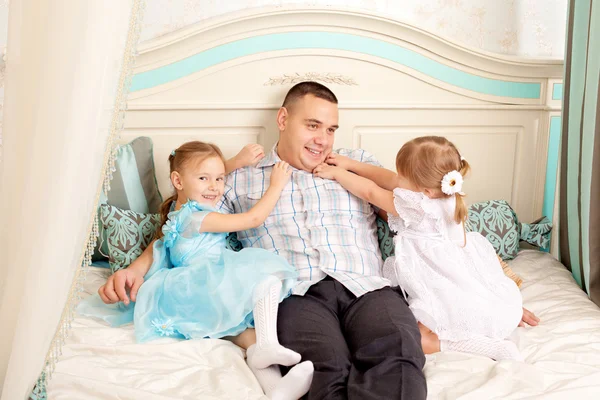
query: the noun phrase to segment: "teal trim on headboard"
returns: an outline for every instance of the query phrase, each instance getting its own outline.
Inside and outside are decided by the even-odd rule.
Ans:
[[[552,116],[550,120],[549,137],[546,172],[546,176],[544,192],[544,198],[542,214],[548,217],[551,222],[553,218],[555,199],[555,195],[557,180],[559,157],[560,140],[561,132],[561,116]]]
[[[541,92],[541,83],[506,81],[488,78],[468,73],[433,60],[412,50],[380,40],[346,33],[324,32],[291,32],[270,34],[242,39],[217,46],[168,65],[134,75],[130,90],[133,92],[158,86],[179,79],[215,65],[238,58],[265,52],[295,49],[325,49],[350,51],[383,58],[400,64],[438,80],[457,87],[488,95],[529,99],[539,99]]]
[[[561,83],[554,83],[553,86],[552,96],[552,100],[562,100],[563,88],[563,84]]]

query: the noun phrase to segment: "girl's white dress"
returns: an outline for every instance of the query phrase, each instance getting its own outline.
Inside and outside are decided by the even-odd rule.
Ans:
[[[505,275],[493,247],[480,233],[466,233],[466,246],[463,224],[457,224],[454,220],[456,201],[455,196],[439,199],[431,199],[421,193],[398,188],[394,192],[394,202],[398,217],[389,216],[389,227],[398,233],[395,238],[395,256],[387,259],[384,268],[384,275],[396,282],[407,292],[409,305],[417,320],[435,332],[441,340],[459,341],[482,335],[492,338],[506,339],[516,327],[522,318],[522,299],[518,286]]]

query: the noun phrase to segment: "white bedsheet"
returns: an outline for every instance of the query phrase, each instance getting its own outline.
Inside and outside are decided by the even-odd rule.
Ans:
[[[600,311],[577,286],[568,271],[548,254],[532,251],[523,251],[511,264],[512,268],[524,278],[522,289],[525,306],[536,313],[542,320],[538,327],[519,328],[512,336],[524,355],[525,362],[495,362],[486,358],[457,353],[440,353],[428,356],[425,368],[430,399],[600,399]],[[138,399],[152,400],[157,399],[265,399],[255,379],[245,364],[242,351],[230,343],[219,340],[181,341],[166,339],[142,345],[135,344],[132,326],[115,329],[88,318],[76,318],[73,331],[47,390],[49,399],[111,399],[115,400]],[[94,269],[90,272],[86,285],[90,294],[105,280],[106,270]]]

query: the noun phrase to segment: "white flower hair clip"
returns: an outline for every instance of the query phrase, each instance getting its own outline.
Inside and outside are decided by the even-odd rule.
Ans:
[[[443,178],[441,182],[441,189],[444,194],[449,195],[453,195],[457,193],[462,196],[466,195],[462,191],[463,179],[462,175],[456,170],[447,173]]]

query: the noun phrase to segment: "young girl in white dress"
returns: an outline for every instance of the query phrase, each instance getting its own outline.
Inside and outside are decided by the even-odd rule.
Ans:
[[[454,145],[445,138],[431,136],[417,138],[405,144],[398,153],[396,159],[397,175],[388,170],[360,163],[338,155],[331,155],[326,162],[315,169],[314,173],[319,177],[336,180],[349,191],[387,212],[390,228],[398,233],[395,238],[395,258],[388,258],[384,266],[384,275],[399,284],[408,295],[408,303],[419,324],[424,352],[428,354],[445,350],[479,354],[497,360],[522,358],[515,344],[506,339],[519,324],[523,315],[522,300],[518,285],[505,275],[492,245],[480,233],[466,233],[464,226],[467,212],[462,190],[463,177],[470,169],[469,164],[462,158]]]

